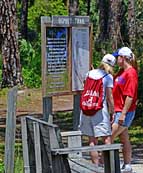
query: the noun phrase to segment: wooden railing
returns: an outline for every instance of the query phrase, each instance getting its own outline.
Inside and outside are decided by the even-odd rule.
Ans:
[[[24,163],[24,167],[25,173],[71,173],[69,172],[76,173],[74,172],[81,173],[93,173],[93,171],[99,173],[120,173],[120,168],[119,149],[121,148],[121,144],[100,145],[92,147],[88,146],[79,146],[77,139],[73,136],[77,136],[75,131],[71,132],[61,133],[57,125],[51,124],[41,120],[26,116],[28,117],[22,117],[22,133],[23,149]],[[76,158],[75,155],[72,159],[72,154],[82,153],[91,151],[102,151],[104,155],[104,169],[100,169],[96,168],[93,164],[89,162],[85,162],[85,158],[82,158],[82,154]],[[74,146],[70,144],[69,146],[65,148],[62,142],[62,135],[72,139],[69,139],[70,143],[74,143]],[[76,165],[78,165],[76,169],[75,168]],[[81,135],[81,133],[77,135]]]

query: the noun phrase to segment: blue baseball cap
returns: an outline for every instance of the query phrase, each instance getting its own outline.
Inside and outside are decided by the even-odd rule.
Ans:
[[[112,54],[114,57],[118,57],[120,55],[118,53],[121,48],[118,49],[118,50],[112,53]]]
[[[132,57],[132,52],[130,48],[126,47],[123,47],[117,50],[117,51],[112,53],[113,56],[116,57],[121,56],[125,56],[129,59],[133,58]]]

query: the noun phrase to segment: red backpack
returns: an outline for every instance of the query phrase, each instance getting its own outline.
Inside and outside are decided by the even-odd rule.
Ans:
[[[107,74],[105,75],[99,79],[93,79],[88,76],[85,81],[84,88],[84,89],[81,95],[80,103],[80,107],[84,114],[88,116],[92,116],[93,115],[98,111],[103,108],[103,81],[102,79],[107,75],[109,74]]]

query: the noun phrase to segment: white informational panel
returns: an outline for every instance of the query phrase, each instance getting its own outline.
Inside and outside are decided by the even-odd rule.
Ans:
[[[90,57],[89,48],[90,50],[89,43],[89,27],[73,27],[72,30],[72,91],[78,91],[83,89],[83,82],[85,78],[86,73],[89,71]]]

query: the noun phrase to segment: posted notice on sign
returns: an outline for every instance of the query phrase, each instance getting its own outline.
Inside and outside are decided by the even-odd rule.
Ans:
[[[68,90],[69,86],[68,72],[67,67],[67,28],[63,27],[58,27],[52,28],[48,27],[50,28],[46,28],[46,51],[47,69],[47,92],[52,93],[50,92],[63,91]]]
[[[86,74],[89,70],[89,62],[90,64],[89,55],[89,28],[87,27],[73,27],[72,30],[72,91],[76,91],[83,90],[83,81],[85,80],[85,76]]]

